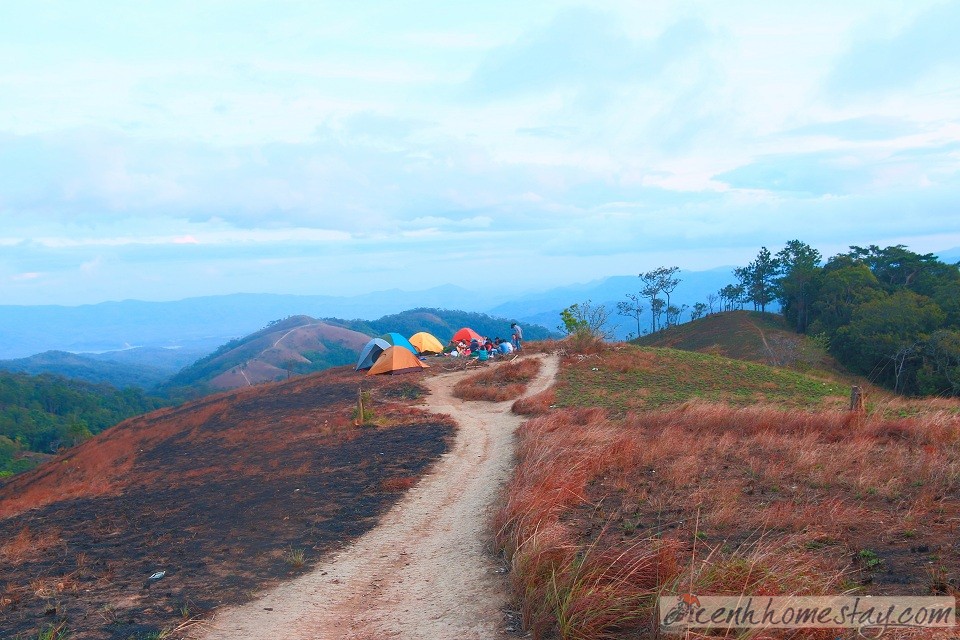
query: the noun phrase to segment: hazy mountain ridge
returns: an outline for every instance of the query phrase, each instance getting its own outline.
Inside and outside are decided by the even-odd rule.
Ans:
[[[101,361],[81,355],[60,351],[48,351],[25,358],[0,361],[0,370],[32,374],[52,374],[95,383],[106,383],[119,388],[129,386],[148,387],[156,385],[168,377],[171,373],[155,367],[143,366],[135,366]]]

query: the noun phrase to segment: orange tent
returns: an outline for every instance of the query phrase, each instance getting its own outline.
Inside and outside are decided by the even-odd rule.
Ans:
[[[376,362],[369,370],[366,375],[406,373],[424,368],[428,368],[428,366],[419,360],[411,351],[404,347],[392,346],[384,351],[379,357]]]
[[[464,327],[457,331],[453,336],[453,340],[457,342],[462,341],[469,343],[474,339],[482,342],[483,338],[473,330],[467,327]]]

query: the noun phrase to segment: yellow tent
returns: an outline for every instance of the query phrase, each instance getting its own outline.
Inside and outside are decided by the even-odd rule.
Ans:
[[[395,374],[415,371],[429,366],[422,362],[409,350],[404,347],[393,346],[384,351],[379,357],[376,362],[369,370],[366,375],[387,374]]]
[[[443,351],[443,346],[437,338],[428,332],[418,332],[409,339],[410,343],[421,353],[431,353],[438,354]]]

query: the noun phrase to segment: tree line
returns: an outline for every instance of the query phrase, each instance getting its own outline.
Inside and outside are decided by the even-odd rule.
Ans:
[[[810,335],[826,346],[833,356],[850,370],[899,393],[927,395],[960,395],[960,264],[947,264],[931,254],[910,252],[905,245],[853,247],[824,261],[821,252],[800,240],[791,240],[776,254],[762,246],[754,260],[732,272],[737,280],[689,308],[690,321],[716,311],[739,310],[751,305],[754,311],[778,310],[797,333]],[[616,313],[636,321],[637,336],[647,332],[641,326],[641,317],[650,305],[650,333],[678,324],[688,307],[671,303],[671,295],[680,283],[679,268],[663,266],[640,274],[641,288],[617,304]],[[608,337],[606,310],[588,302],[567,308],[561,316],[567,333],[586,331],[600,338]]]
[[[0,374],[0,474],[5,475],[27,469],[34,464],[20,455],[25,451],[53,453],[60,448],[76,444],[127,418],[153,410],[164,405],[164,401],[146,395],[143,390],[133,387],[121,390],[106,384],[97,385],[46,374],[36,375],[18,374]]]

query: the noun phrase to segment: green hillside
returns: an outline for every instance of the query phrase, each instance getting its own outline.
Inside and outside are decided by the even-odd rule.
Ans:
[[[141,364],[123,363],[94,358],[89,356],[61,351],[48,351],[30,357],[17,359],[0,361],[0,370],[25,373],[36,375],[47,373],[97,384],[106,383],[119,388],[134,386],[146,389],[152,388],[172,375],[170,370]]]
[[[630,342],[640,346],[669,348],[713,354],[735,359],[805,370],[815,369],[842,374],[843,370],[826,352],[823,346],[808,336],[791,331],[783,317],[779,314],[744,311],[730,311],[711,315],[640,337]]]
[[[163,406],[164,401],[146,395],[142,390],[131,387],[123,390],[105,384],[97,385],[50,375],[6,374],[0,373],[0,474],[5,475],[31,468],[36,463],[27,452],[53,453],[60,447],[73,445],[129,417],[141,414]]]
[[[681,404],[690,400],[701,400],[743,406],[760,403],[774,403],[782,407],[809,409],[843,408],[849,400],[849,385],[838,379],[809,375],[787,369],[716,355],[676,349],[623,345],[595,359],[589,358],[564,369],[557,390],[557,405],[568,407],[603,407],[621,416],[629,411],[660,409]]]

